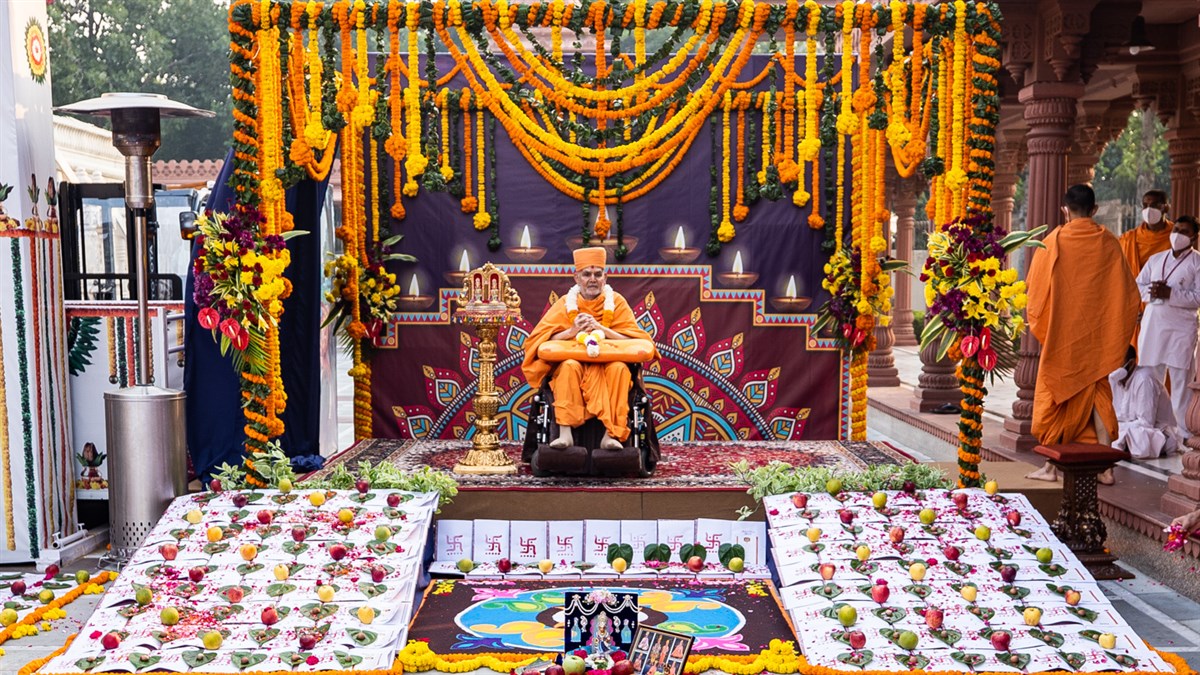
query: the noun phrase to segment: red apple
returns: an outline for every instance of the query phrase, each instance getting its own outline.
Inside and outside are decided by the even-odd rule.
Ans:
[[[391,493],[387,495],[386,501],[388,506],[394,508],[398,507],[401,502],[400,494],[395,493]]]
[[[371,578],[374,583],[381,583],[386,576],[387,570],[380,565],[376,565],[371,568]]]
[[[298,543],[303,542],[307,535],[306,528],[300,524],[292,528],[291,535],[294,541]]]
[[[317,636],[315,632],[306,631],[299,634],[299,644],[301,649],[305,651],[311,651],[316,646],[317,640]]]
[[[13,595],[23,595],[26,590],[26,583],[22,580],[18,580],[11,583],[10,589]]]
[[[172,542],[162,544],[159,548],[159,551],[165,560],[174,560],[178,554],[178,545]]]
[[[851,524],[855,518],[855,514],[853,511],[846,509],[841,509],[838,513],[840,519],[842,523],[847,524]]]
[[[993,647],[996,651],[1003,652],[1008,652],[1011,640],[1011,634],[1005,631],[994,631],[990,637],[990,641]]]
[[[1015,527],[1019,526],[1022,521],[1022,517],[1019,511],[1012,510],[1006,513],[1006,519],[1010,526]]]
[[[367,480],[360,478],[355,483],[355,488],[360,494],[364,494],[368,492],[370,488],[370,484]]]
[[[1080,592],[1072,589],[1067,591],[1064,595],[1065,602],[1070,606],[1077,606],[1082,597]]]
[[[792,495],[791,500],[794,506],[799,509],[804,509],[807,507],[808,499],[808,495],[804,493],[797,493]]]
[[[614,662],[609,671],[611,675],[632,675],[634,672],[634,668],[631,662],[627,659],[622,659],[622,660]]]
[[[205,577],[205,569],[202,567],[194,567],[189,569],[188,575],[190,580],[194,583],[198,583]]]
[[[221,479],[213,478],[209,483],[210,490],[214,492],[222,492],[222,484],[220,480]]]
[[[950,561],[956,561],[960,558],[961,550],[953,545],[948,545],[943,548],[943,554],[946,559]]]
[[[511,561],[507,558],[502,558],[497,561],[497,568],[500,573],[506,574],[511,571],[512,566]]]
[[[119,636],[115,633],[109,632],[102,637],[101,642],[104,649],[109,650],[115,649],[119,646],[121,641]]]
[[[1008,565],[1000,566],[999,572],[1002,579],[1005,583],[1012,583],[1015,579],[1017,575],[1017,568]]]
[[[897,544],[902,542],[906,533],[904,528],[899,526],[894,526],[889,529],[889,537],[890,541]]]
[[[279,621],[279,616],[277,610],[272,606],[268,606],[262,610],[260,618],[261,618],[262,623],[268,626],[275,624]]]
[[[244,590],[239,586],[230,587],[225,593],[225,596],[229,602],[235,604],[241,601],[244,596]]]
[[[847,636],[848,642],[852,649],[858,650],[863,648],[866,643],[866,635],[861,631],[856,630],[848,633]]]
[[[333,543],[328,550],[330,555],[333,560],[338,561],[344,558],[347,554],[348,550],[344,544],[338,543]]]
[[[871,596],[873,600],[882,605],[886,602],[890,595],[890,589],[886,583],[874,585],[871,590]]]
[[[260,510],[257,514],[257,520],[262,524],[266,525],[271,523],[273,518],[273,513],[269,510],[263,509],[265,510]]]
[[[543,671],[543,675],[565,675],[565,671],[561,665],[556,664],[552,664]]]
[[[51,563],[53,564],[48,565],[45,571],[45,579],[51,579],[58,575],[60,571],[59,565]]]
[[[902,491],[908,494],[912,494],[916,492],[916,487],[915,483],[911,480],[905,480],[902,485]]]
[[[836,572],[836,566],[831,563],[823,563],[819,566],[818,570],[823,580],[831,580],[834,576]]]
[[[925,616],[924,616],[926,624],[929,628],[936,630],[942,626],[944,618],[944,614],[941,609],[934,607],[930,607],[925,610]]]
[[[232,501],[235,507],[240,509],[244,507],[248,502],[248,497],[244,494],[239,492],[232,497]]]
[[[687,561],[686,565],[691,572],[701,572],[704,568],[704,560],[698,556],[691,556]]]
[[[968,504],[968,495],[966,492],[958,491],[952,494],[952,500],[959,509],[965,509]]]

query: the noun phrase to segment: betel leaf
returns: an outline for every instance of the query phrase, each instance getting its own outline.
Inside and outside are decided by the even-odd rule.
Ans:
[[[101,655],[99,656],[83,658],[76,661],[75,666],[81,670],[86,672],[91,670],[102,663],[105,660],[105,656]]]
[[[684,544],[680,550],[680,556],[681,562],[686,562],[693,557],[699,557],[703,562],[706,558],[707,553],[705,548],[699,543],[693,544]]]
[[[647,546],[644,553],[644,560],[647,562],[658,562],[665,563],[669,562],[670,554],[670,549],[666,544],[656,543]]]
[[[622,543],[620,544],[610,544],[607,553],[606,560],[610,565],[618,558],[624,559],[627,564],[632,564],[633,550],[631,545]]]
[[[718,550],[718,559],[723,565],[728,566],[730,560],[734,558],[745,558],[745,554],[744,547],[739,544],[722,544]]]

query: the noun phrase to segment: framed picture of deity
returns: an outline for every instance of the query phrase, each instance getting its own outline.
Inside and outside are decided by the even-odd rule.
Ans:
[[[695,637],[645,626],[639,626],[633,641],[633,646],[628,656],[634,669],[634,675],[682,675]]]
[[[639,607],[637,594],[627,590],[615,592],[603,588],[590,591],[566,591],[564,595],[564,652],[583,650],[592,655],[607,655],[618,650],[629,651],[638,627]]]

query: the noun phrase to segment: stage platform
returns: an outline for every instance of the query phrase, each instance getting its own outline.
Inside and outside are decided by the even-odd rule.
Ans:
[[[663,443],[663,457],[655,476],[646,479],[618,478],[533,477],[527,464],[520,464],[520,448],[514,444],[503,448],[518,466],[518,474],[506,476],[458,474],[460,494],[437,514],[437,519],[594,519],[598,508],[610,519],[707,518],[734,519],[741,507],[756,507],[745,486],[730,469],[730,463],[745,460],[752,468],[783,460],[797,468],[822,467],[858,471],[877,464],[901,465],[912,461],[907,455],[882,442],[794,441]],[[466,454],[470,441],[367,439],[328,460],[324,469],[309,476],[318,479],[342,463],[352,468],[362,461],[374,463],[386,461],[409,470],[427,466],[448,471]],[[1061,486],[1025,480],[1004,470],[1014,465],[992,467],[985,462],[984,471],[997,477],[1009,489],[1019,490],[1028,495],[1034,506],[1046,517],[1052,519],[1058,507]],[[939,465],[949,476],[958,471],[953,463]],[[760,510],[750,517],[759,521],[764,517]]]

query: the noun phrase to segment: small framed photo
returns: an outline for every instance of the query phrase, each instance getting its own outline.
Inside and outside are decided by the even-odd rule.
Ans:
[[[634,675],[682,675],[695,637],[645,626],[639,626],[635,635],[629,657],[634,669]]]

